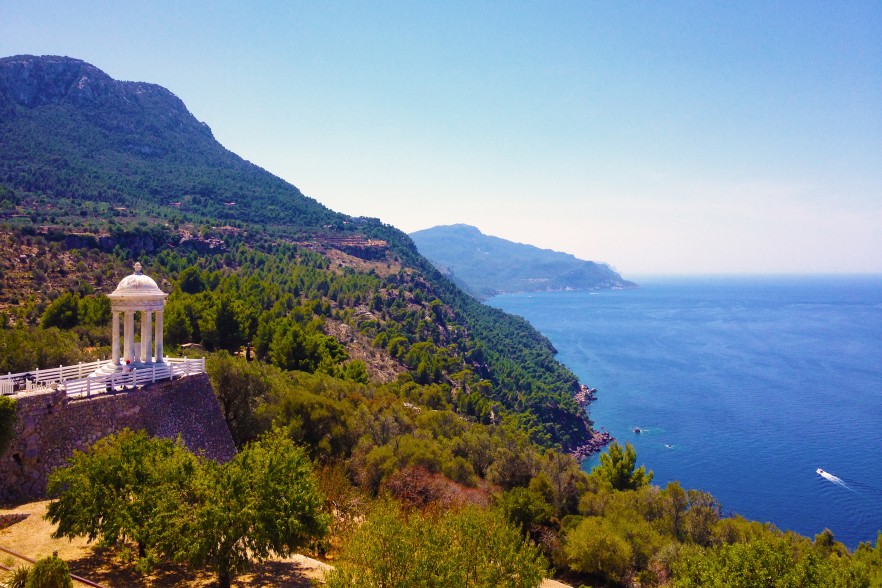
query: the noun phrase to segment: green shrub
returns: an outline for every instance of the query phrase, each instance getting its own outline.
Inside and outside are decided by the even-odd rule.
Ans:
[[[530,588],[538,586],[547,571],[547,564],[537,547],[523,537],[517,528],[509,524],[499,512],[472,506],[438,515],[424,514],[415,511],[405,514],[393,503],[378,506],[365,520],[345,547],[337,568],[327,579],[329,588],[408,588],[414,586],[437,588],[452,586]]]
[[[28,578],[31,567],[22,566],[15,569],[12,573],[11,577],[6,580],[5,588],[26,588]]]
[[[54,555],[49,557],[38,560],[34,565],[29,572],[25,586],[27,588],[74,588],[67,563]]]

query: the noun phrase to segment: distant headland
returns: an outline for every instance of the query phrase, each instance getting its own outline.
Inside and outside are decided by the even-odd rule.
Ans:
[[[430,228],[409,234],[419,251],[462,288],[478,298],[485,299],[501,293],[577,290],[621,289],[638,287],[635,283],[624,279],[606,264],[578,259],[573,255],[513,242],[484,234],[477,228],[466,224],[456,224]]]

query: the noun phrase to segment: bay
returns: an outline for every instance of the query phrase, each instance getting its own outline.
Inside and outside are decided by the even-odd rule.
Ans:
[[[618,441],[634,443],[639,461],[654,471],[656,485],[678,480],[686,487],[708,490],[720,500],[727,515],[736,513],[812,537],[826,528],[852,549],[861,541],[875,542],[882,518],[882,276],[740,277],[643,277],[638,290],[512,294],[494,297],[489,304],[525,318],[554,343],[560,359],[585,383],[598,389],[598,399],[589,409],[596,428],[609,430]],[[836,476],[842,483],[818,475],[818,467]],[[582,466],[588,471],[596,462],[596,457]]]

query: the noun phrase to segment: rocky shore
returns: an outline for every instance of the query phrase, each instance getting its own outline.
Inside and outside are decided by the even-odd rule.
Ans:
[[[586,408],[592,401],[596,400],[596,394],[597,390],[580,383],[580,391],[574,395],[574,399],[582,408]]]
[[[572,451],[572,455],[580,462],[593,455],[600,452],[610,443],[614,441],[614,437],[607,431],[600,431],[592,430],[592,436],[589,440]]]
[[[592,429],[590,438],[583,444],[575,448],[571,453],[580,462],[594,454],[601,452],[604,448],[614,440],[613,436],[607,431],[599,431]],[[574,398],[581,408],[587,409],[592,401],[596,400],[596,389],[580,384],[580,390],[575,394]]]

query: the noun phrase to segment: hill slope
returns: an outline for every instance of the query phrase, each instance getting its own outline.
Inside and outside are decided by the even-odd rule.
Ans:
[[[465,289],[480,297],[487,297],[506,292],[554,291],[561,290],[588,290],[637,287],[634,283],[624,279],[607,265],[578,259],[573,255],[513,242],[481,233],[477,228],[463,224],[440,226],[415,232],[410,235],[422,254],[437,264],[448,269],[452,279]]]
[[[372,377],[388,379],[398,373],[423,385],[435,385],[466,414],[483,420],[510,416],[539,443],[573,449],[590,439],[590,424],[573,397],[578,388],[576,377],[556,360],[550,342],[524,321],[478,303],[445,278],[420,254],[405,234],[375,219],[355,218],[334,212],[300,193],[295,187],[226,150],[171,92],[153,84],[115,81],[94,66],[68,57],[17,56],[0,60],[0,298],[6,324],[45,324],[48,303],[71,302],[62,295],[73,290],[83,310],[128,272],[138,258],[171,294],[166,315],[167,341],[202,343],[206,348],[235,350],[252,342],[258,356],[283,367],[340,375],[354,358],[364,360]],[[101,345],[99,319],[71,322]]]
[[[71,58],[20,56],[0,59],[0,134],[3,138],[0,154],[0,182],[24,191],[50,194],[56,199],[107,202],[118,208],[136,208],[142,214],[170,209],[205,218],[274,224],[281,219],[287,228],[303,226],[315,227],[345,219],[298,192],[296,188],[227,150],[215,140],[208,126],[196,120],[177,97],[159,85],[116,81],[92,65]]]

